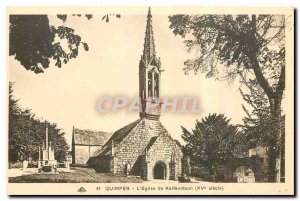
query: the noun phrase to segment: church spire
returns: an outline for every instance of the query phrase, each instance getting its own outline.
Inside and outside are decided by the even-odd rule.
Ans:
[[[153,32],[152,21],[151,9],[149,7],[147,18],[147,23],[145,37],[143,54],[140,61],[139,68],[139,93],[142,106],[140,113],[140,117],[143,118],[145,117],[151,119],[159,119],[160,115],[160,105],[159,101],[160,95],[160,90],[161,72],[162,72],[161,68],[161,64],[159,59],[157,59],[155,49]]]
[[[147,18],[147,23],[146,27],[145,38],[143,54],[143,58],[146,63],[152,62],[150,61],[154,59],[156,59],[156,54],[155,50],[154,37],[153,32],[152,21],[151,8],[149,7]]]

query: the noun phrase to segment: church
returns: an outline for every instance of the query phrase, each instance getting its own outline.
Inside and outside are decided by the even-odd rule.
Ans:
[[[163,70],[161,68],[161,63],[156,54],[154,40],[151,11],[149,7],[147,21],[143,53],[140,60],[139,69],[139,94],[141,102],[140,118],[113,133],[112,135],[102,148],[95,152],[89,159],[87,164],[98,172],[104,172],[113,174],[130,175],[134,175],[139,176],[145,180],[161,179],[166,180],[175,180],[182,175],[182,162],[183,157],[182,148],[178,141],[172,138],[160,121],[161,109],[161,103],[158,102],[160,95],[161,74]]]

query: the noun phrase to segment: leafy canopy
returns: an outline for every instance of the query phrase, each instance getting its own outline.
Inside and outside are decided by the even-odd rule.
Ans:
[[[9,55],[14,57],[16,60],[20,61],[21,65],[25,67],[25,69],[30,70],[36,73],[43,73],[45,69],[49,67],[50,59],[56,60],[55,66],[60,67],[62,66],[62,62],[66,64],[71,59],[77,57],[79,45],[82,45],[87,52],[88,48],[88,45],[81,41],[81,37],[75,34],[73,29],[63,26],[55,27],[49,24],[49,20],[47,15],[10,15],[9,20],[10,25],[9,28]],[[67,40],[68,46],[68,51],[64,50],[59,42],[55,42],[55,37]]]
[[[240,143],[240,137],[237,126],[230,123],[230,119],[228,119],[222,114],[211,114],[200,121],[197,120],[195,127],[190,133],[186,128],[182,127],[182,136],[183,140],[187,143],[184,148],[187,155],[190,156],[192,163],[197,166],[202,165],[211,169],[213,164],[218,163],[227,163],[229,159],[233,158],[237,154],[242,154],[238,152]]]
[[[186,73],[192,70],[196,73],[200,72],[205,73],[207,77],[214,77],[231,81],[238,76],[242,77],[242,82],[249,82],[254,79],[257,79],[258,83],[269,97],[275,97],[280,90],[280,96],[284,88],[285,54],[285,20],[284,16],[270,15],[174,15],[169,17],[170,23],[170,27],[175,35],[179,35],[185,38],[185,42],[188,52],[196,51],[196,58],[189,59],[184,63],[185,67],[184,69]],[[226,68],[222,70],[222,65]]]
[[[67,64],[72,59],[77,57],[79,53],[79,47],[82,46],[85,51],[89,50],[88,44],[82,40],[80,36],[76,34],[74,29],[62,25],[57,27],[50,25],[48,15],[9,15],[9,55],[18,60],[25,69],[30,70],[37,74],[39,73],[43,73],[45,69],[49,67],[51,59],[55,61],[55,66],[61,68],[63,64]],[[102,17],[102,21],[109,22],[110,16],[121,17],[119,14],[107,14]],[[64,23],[67,19],[67,14],[60,14],[56,16]],[[63,40],[67,40],[68,48],[64,49],[60,42]],[[83,15],[89,20],[93,18],[93,15],[89,14]],[[73,14],[72,16],[82,17],[82,14]],[[59,39],[59,43],[54,39]]]

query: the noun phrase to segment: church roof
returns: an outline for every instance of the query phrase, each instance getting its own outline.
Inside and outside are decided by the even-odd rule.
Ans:
[[[90,130],[84,130],[76,128],[74,128],[73,131],[74,144],[77,145],[104,145],[108,139],[109,139],[112,134],[111,132],[107,132]]]
[[[150,148],[155,142],[157,138],[157,136],[153,137],[152,137],[146,147],[147,150],[151,149]]]
[[[94,157],[107,155],[111,154],[111,145],[112,141],[115,143],[120,143],[131,131],[141,120],[142,119],[138,119],[138,120],[125,126],[113,133],[110,138],[109,138],[105,144],[102,149],[99,149],[94,152],[91,157],[92,158]]]
[[[118,144],[121,143],[124,138],[129,134],[130,134],[133,129],[142,121],[143,124],[148,124],[144,122],[146,121],[151,122],[153,123],[151,129],[154,135],[149,140],[146,144],[145,149],[149,149],[155,142],[160,132],[161,133],[168,133],[168,132],[161,123],[160,121],[153,120],[149,120],[145,118],[141,119],[138,119],[138,120],[123,127],[115,132],[105,144],[102,148],[96,151],[92,154],[91,158],[102,156],[110,155],[111,154],[112,142],[112,140],[114,144]],[[180,143],[177,140],[173,139],[171,135],[169,135],[170,138],[175,141],[176,144],[180,147],[181,147]],[[145,132],[147,132],[146,129]]]
[[[146,27],[145,38],[143,54],[142,58],[148,63],[152,61],[150,60],[155,60],[156,58],[155,46],[154,41],[154,37],[152,23],[152,19],[151,10],[149,6],[149,8],[147,18],[147,23]]]
[[[90,157],[91,158],[96,157],[101,155],[102,156],[107,155],[111,155],[111,149],[110,149],[106,147],[106,148],[95,150],[97,151],[94,151]]]
[[[140,119],[136,120],[136,121],[125,126],[115,132],[114,133],[111,137],[107,142],[106,144],[110,145],[112,141],[112,139],[114,143],[118,143],[122,141],[131,131],[141,120],[142,119]]]

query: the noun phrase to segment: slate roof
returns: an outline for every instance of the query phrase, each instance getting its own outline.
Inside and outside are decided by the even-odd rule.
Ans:
[[[92,156],[91,154],[90,158],[99,156],[99,155],[103,156],[104,155],[111,155],[111,149],[107,148],[102,148],[104,149],[99,149],[92,153]]]
[[[106,144],[109,146],[109,144],[110,146],[112,139],[114,143],[118,143],[122,141],[130,132],[141,120],[142,119],[138,119],[138,120],[123,127],[115,132],[114,133],[107,142]]]
[[[109,138],[110,138],[112,134],[111,132],[107,132],[90,130],[84,130],[76,128],[75,127],[73,131],[74,139],[74,144],[77,145],[104,145]]]
[[[153,137],[152,137],[146,147],[147,150],[151,149],[150,148],[155,142],[157,138],[157,136]]]
[[[95,151],[90,158],[90,159],[93,158],[104,156],[111,154],[111,144],[113,140],[114,144],[119,144],[132,130],[133,129],[143,120],[141,119],[136,120],[136,121],[125,126],[113,133],[101,149]],[[157,136],[153,136],[146,145],[145,149],[149,149],[155,142],[157,138]],[[159,128],[163,130],[163,132],[168,132],[164,127],[159,121],[157,121],[157,125],[152,129],[156,129]],[[180,143],[176,140],[173,139],[172,136],[170,136],[176,143],[179,147],[181,147]]]
[[[138,119],[138,120],[125,126],[113,133],[102,148],[95,151],[90,158],[92,158],[100,156],[109,155],[111,152],[111,143],[113,140],[114,144],[117,143],[121,142],[131,131],[141,120],[142,119]]]

